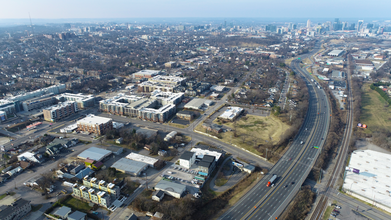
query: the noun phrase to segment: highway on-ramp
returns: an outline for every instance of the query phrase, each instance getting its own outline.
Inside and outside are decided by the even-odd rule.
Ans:
[[[299,67],[298,61],[293,61],[291,65],[292,69],[297,73],[303,76],[308,87],[309,95],[309,106],[305,120],[298,134],[289,149],[264,178],[244,196],[230,209],[219,218],[222,219],[276,219],[283,211],[296,194],[308,175],[323,146],[329,127],[330,112],[328,100],[323,89],[318,87],[315,83],[310,81],[311,77],[307,72]],[[274,187],[267,187],[266,184],[273,175],[278,176]],[[316,52],[319,48],[316,48],[312,51]],[[316,145],[319,149],[315,148]]]

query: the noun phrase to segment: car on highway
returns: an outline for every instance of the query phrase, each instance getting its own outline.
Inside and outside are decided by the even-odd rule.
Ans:
[[[305,142],[301,141],[300,140],[300,144],[303,144]]]

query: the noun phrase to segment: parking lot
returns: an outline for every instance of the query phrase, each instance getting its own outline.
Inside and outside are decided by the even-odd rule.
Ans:
[[[190,124],[189,120],[180,119],[176,117],[173,118],[171,122],[174,123],[184,125],[189,125]]]
[[[183,184],[181,185],[186,185],[187,189],[188,192],[193,195],[194,193],[199,192],[199,188],[203,181],[195,179],[195,175],[196,177],[198,173],[198,171],[186,169],[178,165],[173,164],[168,168],[165,171],[161,176],[166,179],[173,182]]]

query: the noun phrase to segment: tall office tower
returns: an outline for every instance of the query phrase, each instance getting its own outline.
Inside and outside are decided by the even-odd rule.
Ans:
[[[357,31],[360,32],[362,30],[363,26],[363,24],[364,20],[358,20]]]
[[[333,22],[339,23],[339,18],[335,18],[335,21]]]
[[[347,30],[348,28],[348,23],[346,22],[342,22],[342,30]]]
[[[311,26],[311,21],[309,20],[307,20],[307,28],[309,29]]]

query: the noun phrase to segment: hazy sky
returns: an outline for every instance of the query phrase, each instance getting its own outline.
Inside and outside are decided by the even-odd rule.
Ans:
[[[377,0],[375,1],[363,0],[255,0],[0,0],[0,19],[15,18],[28,18],[29,12],[32,18],[123,18],[180,17],[268,17],[327,18],[332,18],[336,17],[343,18],[364,18],[369,17],[374,18],[385,18],[390,17],[391,0]]]

